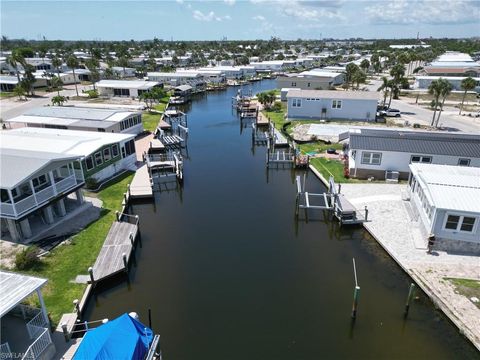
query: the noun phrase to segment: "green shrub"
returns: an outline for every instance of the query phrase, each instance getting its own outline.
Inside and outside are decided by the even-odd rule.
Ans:
[[[90,177],[85,180],[86,187],[89,189],[96,189],[98,185],[98,181],[94,178],[92,177]]]
[[[272,111],[277,112],[281,112],[282,110],[282,106],[280,102],[275,102],[272,107],[271,110]]]
[[[85,92],[88,96],[90,98],[98,98],[99,94],[98,96],[98,91],[96,90],[86,90]]]
[[[24,249],[20,252],[16,254],[15,261],[15,266],[17,270],[29,270],[33,269],[38,268],[41,263],[41,259],[39,257],[40,250],[37,246],[33,245]]]

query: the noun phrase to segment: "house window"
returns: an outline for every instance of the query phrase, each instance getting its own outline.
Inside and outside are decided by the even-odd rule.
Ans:
[[[46,175],[42,175],[38,177],[33,179],[32,182],[35,188],[42,186],[42,185],[47,183],[47,180]]]
[[[293,99],[292,106],[293,107],[301,107],[301,99]]]
[[[376,165],[380,165],[381,163],[381,159],[382,155],[381,153],[369,152],[362,152],[362,159],[361,163],[363,164]]]
[[[332,103],[332,108],[335,109],[341,109],[342,107],[342,100],[333,100]]]
[[[99,152],[95,153],[94,158],[95,156],[95,162],[96,166],[98,166],[102,164],[103,162],[102,158],[102,154],[99,150]]]
[[[88,156],[85,160],[86,165],[86,169],[89,170],[93,169],[94,168],[94,164],[93,161],[92,156]]]
[[[466,158],[459,158],[458,163],[459,166],[470,166],[470,159]]]
[[[105,129],[103,128],[97,128],[97,131],[100,132],[105,132]]]
[[[119,151],[118,144],[114,144],[113,146],[112,144],[112,155],[113,157],[117,157],[119,155]]]
[[[310,87],[311,85],[311,83],[309,81],[307,84],[307,87]]]
[[[103,157],[105,162],[109,161],[111,158],[110,148],[108,147],[103,150]]]
[[[467,232],[473,233],[474,231],[476,221],[476,217],[471,217],[458,215],[448,214],[444,225],[444,229],[447,230]]]
[[[431,163],[432,161],[432,157],[430,156],[417,155],[413,155],[410,162],[413,163]]]

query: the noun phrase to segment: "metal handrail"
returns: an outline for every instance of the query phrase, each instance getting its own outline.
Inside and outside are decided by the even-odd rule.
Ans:
[[[22,360],[31,359],[37,359],[43,352],[52,342],[50,335],[49,329],[45,328],[41,334],[29,347],[22,358]]]

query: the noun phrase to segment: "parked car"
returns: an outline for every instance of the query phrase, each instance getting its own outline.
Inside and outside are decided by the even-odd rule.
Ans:
[[[379,112],[381,113],[381,115],[389,117],[400,117],[401,115],[401,114],[400,110],[396,109],[390,109],[392,108]]]

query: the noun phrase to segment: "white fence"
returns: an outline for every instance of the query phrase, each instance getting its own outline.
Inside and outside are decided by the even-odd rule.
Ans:
[[[49,327],[48,323],[45,319],[41,310],[40,312],[36,315],[26,324],[27,330],[31,339],[33,339],[37,337],[44,329]]]
[[[50,332],[48,328],[45,328],[38,338],[32,343],[25,353],[25,354],[22,358],[22,360],[31,359],[37,359],[43,352],[52,342],[50,335]]]
[[[4,342],[6,343],[0,344],[0,359],[8,359],[10,355],[11,351],[8,342]]]

